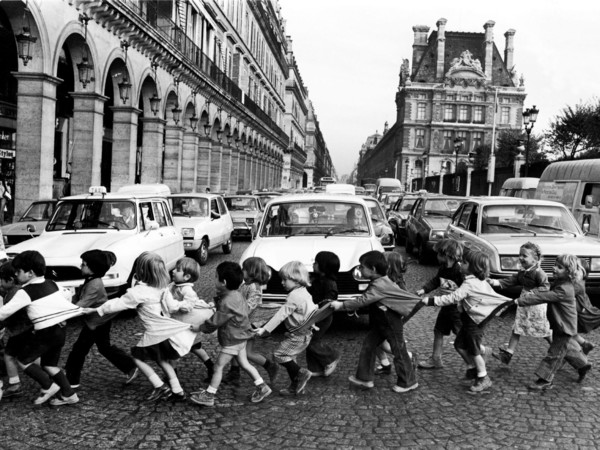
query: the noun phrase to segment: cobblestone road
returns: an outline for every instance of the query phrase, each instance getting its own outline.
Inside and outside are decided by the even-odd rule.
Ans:
[[[526,386],[533,378],[533,372],[547,345],[541,340],[523,338],[509,369],[493,359],[487,369],[494,383],[490,392],[479,396],[468,395],[461,379],[465,368],[447,340],[443,370],[419,372],[419,389],[407,394],[396,394],[391,389],[395,380],[394,375],[377,378],[373,391],[361,391],[349,387],[347,379],[354,371],[361,342],[367,328],[366,320],[338,316],[327,339],[342,350],[342,361],[331,378],[310,380],[305,396],[288,398],[274,394],[258,405],[250,404],[246,398],[252,389],[251,379],[244,375],[241,387],[222,386],[218,393],[216,408],[205,408],[189,403],[152,403],[144,400],[149,390],[149,383],[141,377],[127,388],[122,387],[122,375],[94,350],[89,356],[84,370],[79,405],[59,407],[33,407],[34,385],[24,376],[26,393],[22,397],[0,401],[0,449],[19,449],[157,448],[164,449],[233,448],[239,449],[274,448],[423,448],[427,449],[454,448],[517,448],[528,449],[547,448],[570,449],[597,448],[600,436],[597,426],[600,385],[594,368],[583,384],[576,384],[577,373],[567,365],[557,375],[554,389],[545,393],[529,392]],[[410,350],[424,357],[430,352],[436,309],[424,308],[407,324],[406,331]],[[185,357],[178,367],[183,388],[190,392],[204,386],[204,366],[192,357]],[[140,330],[137,320],[131,317],[116,320],[113,327],[113,341],[126,348],[136,344]],[[488,329],[485,343],[497,347],[509,338],[512,314],[492,321]],[[227,257],[218,252],[213,254],[198,286],[205,297],[214,295],[214,266]],[[434,273],[434,267],[422,267],[409,265],[408,285],[413,290]],[[63,359],[67,355],[79,331],[79,323],[70,324]],[[281,372],[275,387],[279,389],[287,385],[286,374]],[[216,337],[207,335],[209,353],[215,352]],[[230,259],[238,258],[245,243],[237,243]],[[273,340],[263,340],[261,349],[267,353],[273,346]],[[599,352],[591,352],[591,362],[596,365]],[[597,333],[589,337],[593,343],[600,344]]]

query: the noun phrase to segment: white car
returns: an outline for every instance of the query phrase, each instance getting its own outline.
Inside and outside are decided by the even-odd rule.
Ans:
[[[54,280],[62,287],[72,290],[84,282],[80,268],[81,262],[80,255],[88,250],[97,249],[112,251],[116,256],[117,262],[102,279],[109,296],[121,295],[129,286],[133,275],[134,260],[144,251],[152,251],[158,253],[164,260],[168,269],[172,269],[180,258],[184,256],[183,239],[179,231],[174,225],[168,201],[165,195],[167,187],[163,185],[138,185],[130,188],[124,187],[116,193],[107,193],[103,187],[90,187],[90,194],[65,197],[61,199],[41,235],[10,247],[7,255],[11,258],[26,250],[37,250],[45,257],[47,268],[46,276]]]
[[[271,200],[266,208],[263,221],[255,239],[243,253],[240,263],[250,257],[255,256],[263,258],[272,271],[272,276],[263,294],[263,300],[283,302],[287,294],[282,287],[278,272],[283,265],[293,260],[301,261],[311,273],[316,254],[321,251],[331,251],[339,257],[341,264],[337,280],[340,300],[347,300],[362,293],[370,282],[362,278],[358,269],[360,256],[369,251],[375,250],[383,252],[384,250],[376,235],[369,208],[363,199],[354,195],[301,194],[284,196]]]
[[[363,197],[365,201],[370,209],[371,217],[374,227],[375,233],[385,250],[388,251],[394,250],[395,246],[394,234],[387,220],[382,204],[374,198],[369,196],[370,197]]]
[[[209,250],[221,247],[224,254],[229,254],[232,250],[232,243],[233,223],[231,215],[222,197],[217,194],[187,193],[169,195],[169,199],[172,205],[175,224],[183,236],[185,252],[192,255],[200,265],[204,265],[208,262]]]
[[[4,243],[7,248],[11,246],[40,235],[44,229],[57,204],[57,199],[51,200],[39,200],[32,203],[18,221],[11,224],[5,225],[1,228],[4,239]]]
[[[261,222],[264,208],[258,196],[248,195],[227,195],[223,197],[232,217],[234,229],[233,235],[237,237],[247,237],[253,239]]]

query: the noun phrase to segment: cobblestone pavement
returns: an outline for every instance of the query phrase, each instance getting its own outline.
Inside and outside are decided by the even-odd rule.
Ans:
[[[509,368],[502,367],[498,360],[489,360],[488,370],[494,384],[490,392],[476,396],[469,395],[461,379],[465,368],[447,340],[443,370],[419,371],[419,388],[407,394],[396,394],[391,389],[395,381],[394,375],[378,377],[371,391],[351,389],[346,378],[354,373],[358,353],[367,325],[365,318],[337,317],[327,339],[342,351],[342,360],[332,377],[310,379],[306,395],[290,398],[273,394],[261,404],[250,404],[246,398],[252,390],[251,380],[244,374],[240,388],[221,385],[214,408],[199,407],[190,403],[153,403],[144,400],[151,387],[142,376],[127,388],[122,387],[123,376],[94,350],[88,357],[79,392],[80,404],[60,407],[34,407],[32,401],[35,396],[34,384],[24,376],[25,396],[0,401],[1,449],[143,448],[178,449],[223,448],[249,449],[262,448],[423,448],[427,449],[454,448],[516,448],[527,449],[548,448],[571,449],[596,448],[600,433],[597,429],[600,384],[594,368],[582,385],[576,383],[577,373],[567,365],[556,376],[554,389],[543,393],[528,391],[526,385],[534,379],[533,372],[546,347],[544,340],[524,338]],[[424,358],[430,353],[436,309],[424,308],[405,326],[409,349]],[[180,381],[188,392],[206,386],[204,365],[189,355],[179,363]],[[126,348],[134,345],[141,330],[136,319],[130,316],[116,320],[113,326],[113,341]],[[212,254],[198,286],[205,297],[214,295],[214,268],[219,261],[238,258],[245,243],[237,243],[232,255]],[[491,322],[486,335],[486,343],[494,348],[508,340],[513,315],[509,314]],[[436,269],[415,264],[409,266],[407,277],[409,288],[416,290]],[[67,355],[78,333],[80,324],[70,323],[63,358]],[[269,352],[280,335],[261,341],[262,351]],[[287,386],[286,374],[283,369],[275,385],[276,390]],[[216,350],[216,337],[212,335],[206,337],[209,354]],[[598,352],[591,352],[591,362],[597,365]],[[597,333],[591,333],[590,341],[600,344]]]

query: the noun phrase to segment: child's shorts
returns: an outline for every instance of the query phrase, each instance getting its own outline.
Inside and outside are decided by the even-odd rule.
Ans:
[[[27,341],[33,338],[32,329],[14,336],[9,337],[6,343],[5,354],[14,357],[16,357],[19,351],[26,345]]]
[[[449,305],[441,307],[439,312],[435,324],[434,329],[440,333],[444,336],[449,336],[451,332],[457,335],[462,325],[460,313],[456,305]]]
[[[285,337],[274,351],[273,355],[276,363],[284,363],[295,360],[297,356],[301,354],[309,345],[313,334],[300,335],[285,333]]]
[[[59,325],[55,325],[44,329],[23,333],[18,336],[23,336],[22,346],[15,351],[15,356],[19,362],[26,365],[32,363],[39,357],[41,366],[57,367],[59,362],[62,348],[65,343],[65,328]]]
[[[226,354],[235,356],[241,354],[239,353],[246,349],[246,341],[242,342],[242,343],[230,346],[222,347],[221,346],[220,352]]]
[[[145,347],[135,346],[131,348],[131,353],[133,357],[139,360],[150,360],[156,362],[168,360],[176,360],[180,358],[180,355],[173,347],[168,339],[157,344]]]
[[[480,350],[484,335],[485,327],[480,328],[470,317],[466,312],[461,313],[462,326],[455,340],[454,347],[458,349],[465,349],[469,355],[474,356],[480,355]]]

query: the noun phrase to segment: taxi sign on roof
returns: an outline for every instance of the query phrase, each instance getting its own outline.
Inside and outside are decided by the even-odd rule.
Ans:
[[[166,184],[142,184],[126,185],[119,188],[117,192],[118,194],[137,195],[152,195],[164,197],[171,195],[170,189]]]

